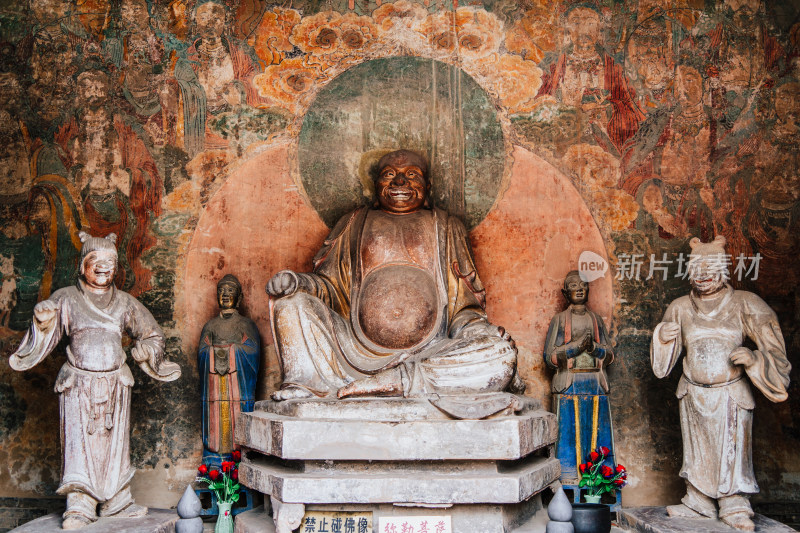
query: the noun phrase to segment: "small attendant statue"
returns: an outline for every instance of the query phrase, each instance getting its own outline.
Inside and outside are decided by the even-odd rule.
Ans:
[[[203,401],[203,429],[204,463],[218,467],[224,455],[230,455],[237,447],[234,443],[235,420],[238,413],[253,411],[256,385],[260,361],[260,339],[258,331],[252,320],[239,314],[237,310],[242,298],[242,288],[238,278],[228,273],[217,284],[217,294],[220,314],[206,323],[202,331],[198,355],[198,367],[200,375]]]
[[[100,516],[137,517],[147,514],[147,507],[135,504],[129,489],[134,472],[130,463],[129,440],[131,389],[134,383],[122,345],[123,331],[135,341],[130,353],[147,375],[160,381],[172,381],[181,376],[179,365],[164,360],[164,335],[151,313],[132,296],[116,289],[113,283],[117,267],[116,237],[113,233],[102,239],[80,232],[82,247],[79,279],[77,285],[60,289],[35,306],[33,321],[20,346],[10,359],[11,368],[20,371],[28,370],[44,359],[56,346],[64,335],[68,336],[67,359],[56,380],[55,390],[60,394],[60,428],[63,457],[61,483],[56,492],[67,497],[62,529],[76,529],[94,522]]]
[[[683,371],[678,387],[683,448],[683,464],[679,475],[686,480],[687,492],[680,505],[668,506],[669,516],[718,518],[732,527],[747,531],[754,531],[749,495],[759,491],[753,471],[751,434],[754,399],[747,377],[770,401],[777,402],[786,400],[791,366],[787,359],[784,341],[776,315],[764,301],[753,293],[735,290],[727,283],[728,277],[724,237],[718,236],[712,243],[702,243],[695,237],[690,242],[692,252],[687,268],[692,289],[690,294],[673,301],[654,331],[651,347],[651,365],[656,376],[662,378],[668,375],[684,350]],[[758,346],[755,351],[743,346],[746,336]]]
[[[556,370],[552,383],[555,407],[559,423],[559,435],[556,444],[556,453],[562,467],[562,482],[569,485],[577,484],[580,477],[578,467],[589,453],[601,446],[614,450],[612,425],[608,395],[609,388],[604,368],[613,361],[614,356],[602,318],[585,306],[589,295],[589,284],[581,278],[578,271],[571,271],[566,275],[562,292],[569,304],[566,310],[555,315],[551,321],[545,342],[544,359],[547,366]]]

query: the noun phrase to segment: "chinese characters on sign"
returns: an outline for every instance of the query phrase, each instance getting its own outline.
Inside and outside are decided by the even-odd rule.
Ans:
[[[445,516],[402,516],[380,517],[378,531],[381,533],[452,533],[451,515]]]
[[[368,511],[351,512],[339,511],[307,511],[303,518],[299,532],[302,533],[372,533],[372,512]]]

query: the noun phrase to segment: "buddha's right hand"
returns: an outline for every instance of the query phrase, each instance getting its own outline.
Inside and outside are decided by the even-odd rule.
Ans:
[[[680,333],[680,324],[673,322],[663,322],[660,329],[659,334],[659,340],[663,343],[667,343],[677,339]]]
[[[266,286],[266,290],[267,294],[273,297],[279,297],[291,295],[297,290],[299,284],[297,274],[290,270],[283,270],[274,275],[269,281]]]
[[[58,308],[58,304],[51,300],[43,300],[35,305],[34,310],[34,315],[37,322],[41,325],[46,327],[55,317]]]

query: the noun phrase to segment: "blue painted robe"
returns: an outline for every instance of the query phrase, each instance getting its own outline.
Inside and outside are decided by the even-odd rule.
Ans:
[[[554,406],[559,423],[559,435],[556,444],[556,455],[561,463],[562,483],[569,485],[577,484],[580,478],[577,465],[586,462],[589,452],[601,446],[609,447],[613,454],[604,463],[614,467],[614,456],[613,429],[607,393],[609,389],[604,368],[613,361],[613,354],[602,317],[587,309],[584,316],[591,325],[594,348],[591,353],[580,352],[568,344],[582,336],[583,331],[574,331],[573,325],[576,318],[571,307],[556,315],[551,321],[545,344],[544,358],[547,366],[556,370],[552,385]]]
[[[219,316],[207,322],[202,331],[198,355],[198,364],[203,402],[202,423],[204,454],[204,463],[214,465],[221,460],[221,456],[229,454],[238,447],[234,443],[236,416],[241,412],[249,412],[253,410],[260,359],[260,337],[254,322],[234,311],[229,317]]]

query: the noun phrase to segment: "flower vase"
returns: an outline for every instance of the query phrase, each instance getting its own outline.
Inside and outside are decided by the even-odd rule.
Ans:
[[[219,513],[215,528],[215,533],[233,533],[234,529],[234,522],[231,508],[234,502],[217,502]]]
[[[599,504],[601,501],[602,496],[600,495],[595,495],[585,494],[584,497],[586,503],[590,503]]]

